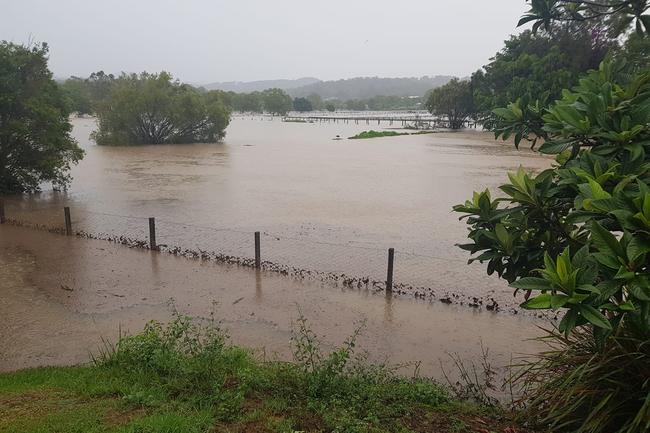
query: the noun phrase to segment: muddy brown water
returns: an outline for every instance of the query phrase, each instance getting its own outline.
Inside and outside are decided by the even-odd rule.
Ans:
[[[321,283],[298,281],[273,273],[261,272],[239,267],[188,259],[151,251],[130,248],[110,242],[71,237],[2,224],[0,233],[0,371],[45,365],[64,365],[88,362],[90,353],[97,353],[102,337],[115,342],[119,332],[138,332],[150,319],[169,320],[174,307],[181,313],[206,318],[212,311],[232,337],[234,343],[254,348],[270,357],[289,359],[292,322],[302,313],[328,349],[343,342],[360,324],[366,322],[358,345],[369,353],[371,360],[393,364],[421,361],[420,373],[442,379],[441,362],[453,377],[455,373],[448,353],[458,353],[463,359],[478,361],[482,345],[490,350],[490,357],[495,367],[507,365],[512,358],[539,351],[539,344],[528,339],[539,334],[537,323],[529,318],[479,311],[465,307],[405,298],[392,299],[368,290],[348,290]],[[403,368],[405,375],[413,372],[413,365]]]
[[[425,300],[404,296],[392,299],[364,287],[354,290],[315,280],[299,280],[265,272],[129,248],[109,242],[62,236],[3,224],[0,229],[0,370],[87,361],[103,336],[114,340],[120,328],[136,332],[150,319],[167,320],[171,315],[170,298],[182,313],[205,317],[213,307],[236,342],[285,358],[290,357],[289,341],[291,324],[301,310],[327,345],[341,343],[364,319],[367,327],[360,341],[374,360],[396,363],[422,360],[421,373],[440,377],[440,362],[452,369],[447,352],[458,352],[464,359],[479,359],[482,341],[496,364],[503,365],[518,354],[536,352],[540,345],[526,339],[539,334],[540,320],[506,313],[519,302],[503,282],[486,276],[481,265],[466,266],[467,256],[453,244],[465,241],[466,229],[449,208],[470,197],[473,190],[496,187],[506,179],[505,172],[521,166],[537,171],[549,166],[548,158],[493,141],[490,135],[476,131],[362,140],[331,140],[337,135],[350,136],[378,125],[285,123],[261,118],[235,118],[224,143],[175,146],[98,147],[87,138],[95,127],[93,119],[74,119],[74,133],[88,155],[73,171],[74,180],[68,192],[45,191],[35,195],[6,197],[8,218],[59,227],[63,224],[62,206],[71,206],[74,229],[99,234],[147,239],[147,216],[157,217],[158,243],[249,257],[253,254],[253,231],[262,231],[262,259],[303,269],[385,279],[387,247],[396,248],[395,281],[408,284],[411,294],[429,288],[435,296]],[[504,312],[496,314],[483,307],[494,298]],[[478,309],[466,306],[474,296],[484,302]],[[452,306],[439,302],[452,297]]]
[[[262,258],[286,266],[384,281],[386,274],[386,249],[395,248],[395,283],[405,285],[405,292],[432,295],[436,300],[449,298],[457,304],[499,305],[500,310],[514,310],[519,302],[501,280],[486,277],[483,265],[466,266],[467,254],[454,245],[465,242],[467,230],[450,207],[471,197],[473,191],[496,187],[506,180],[506,173],[521,166],[532,171],[548,167],[550,160],[527,150],[516,151],[512,145],[495,142],[491,134],[476,131],[360,140],[333,140],[334,136],[348,137],[368,129],[380,129],[388,125],[343,123],[285,123],[267,118],[234,118],[223,144],[209,144],[125,147],[98,147],[88,139],[95,126],[94,119],[74,119],[74,135],[88,154],[73,171],[74,180],[67,193],[47,191],[33,196],[6,197],[8,218],[60,227],[63,223],[62,206],[71,206],[74,229],[109,236],[125,236],[147,240],[147,217],[156,217],[158,243],[245,257],[253,256],[253,232],[262,231]]]

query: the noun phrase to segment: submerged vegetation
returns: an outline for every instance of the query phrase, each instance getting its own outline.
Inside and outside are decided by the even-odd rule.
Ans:
[[[409,135],[415,135],[428,134],[434,131],[420,131],[411,133],[409,132],[387,131],[380,131],[370,130],[368,131],[364,131],[354,136],[348,137],[348,139],[364,139],[384,137],[389,137]]]
[[[437,115],[446,119],[449,128],[454,130],[463,128],[467,119],[473,116],[475,112],[474,103],[472,93],[472,87],[469,81],[461,81],[457,79],[453,79],[448,83],[431,91],[427,99],[426,104],[427,109],[433,114]]]
[[[163,72],[159,74],[124,74],[115,80],[107,97],[97,104],[95,109],[98,120],[98,130],[92,133],[92,138],[100,145],[122,145],[215,142],[223,138],[230,119],[230,114],[218,94],[211,93],[201,94],[192,87],[173,80],[168,73]]]
[[[298,319],[291,339],[294,355],[294,362],[269,361],[257,358],[252,352],[229,344],[227,336],[214,321],[203,323],[178,315],[171,323],[165,326],[151,321],[141,334],[121,337],[116,345],[106,345],[90,366],[35,369],[0,375],[0,429],[4,432],[23,432],[57,431],[62,433],[84,431],[107,432],[323,432],[427,432],[516,431],[498,410],[454,399],[444,387],[426,378],[397,376],[389,367],[369,363],[356,347],[357,330],[342,346],[324,354],[316,336],[302,317]]]
[[[348,137],[348,139],[363,139],[383,137],[388,137],[404,135],[409,135],[409,132],[386,131],[380,131],[370,130],[368,131],[364,131],[354,136]]]

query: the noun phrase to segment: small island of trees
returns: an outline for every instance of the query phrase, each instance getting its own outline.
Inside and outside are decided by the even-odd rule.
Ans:
[[[120,145],[215,142],[223,138],[230,119],[230,113],[216,92],[201,93],[192,87],[174,80],[170,74],[162,72],[158,74],[143,73],[139,74],[121,75],[113,84],[110,94],[95,107],[98,120],[98,130],[91,135],[98,145]]]

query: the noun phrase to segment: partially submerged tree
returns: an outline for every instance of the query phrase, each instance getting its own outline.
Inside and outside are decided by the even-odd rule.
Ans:
[[[69,107],[72,112],[82,115],[86,114],[90,114],[94,112],[93,108],[93,104],[86,80],[74,76],[64,81],[60,86],[68,101]]]
[[[99,145],[124,145],[203,142],[215,142],[223,138],[231,115],[223,103],[218,93],[209,92],[203,95],[192,87],[173,80],[170,74],[162,72],[158,74],[141,73],[128,75],[124,74],[117,79],[108,97],[97,105],[98,130],[93,133],[93,138]]]
[[[455,78],[448,83],[431,91],[425,106],[432,114],[441,116],[447,119],[450,129],[459,129],[463,127],[466,120],[475,114],[471,83],[468,81],[462,81]]]
[[[277,88],[264,90],[262,93],[262,98],[264,110],[269,113],[276,115],[284,115],[292,109],[293,105],[293,101],[289,95],[281,89]]]
[[[48,48],[46,44],[28,47],[2,41],[0,45],[0,193],[36,192],[43,182],[50,182],[58,186],[66,186],[70,180],[69,171],[72,165],[82,159],[84,153],[70,134],[72,127],[68,120],[69,113],[67,100],[54,80],[47,66],[47,58]]]
[[[109,96],[116,81],[115,75],[109,74],[105,74],[103,71],[94,72],[87,78],[82,78],[73,76],[63,82],[61,86],[69,100],[71,110],[79,114],[94,114],[98,106]]]
[[[305,112],[312,111],[313,107],[311,103],[308,99],[300,97],[299,98],[295,98],[293,101],[293,109],[296,111],[301,112]]]

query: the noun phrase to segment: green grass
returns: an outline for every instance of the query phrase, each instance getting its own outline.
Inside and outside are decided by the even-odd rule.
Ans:
[[[455,400],[444,387],[428,379],[399,377],[386,367],[370,364],[355,350],[356,334],[331,353],[322,353],[319,342],[302,318],[292,336],[295,362],[266,362],[257,358],[249,351],[229,344],[227,336],[213,324],[204,325],[180,315],[166,327],[152,321],[141,334],[121,338],[115,346],[107,345],[89,366],[39,368],[0,375],[0,432],[152,432],[346,432],[471,432],[478,428],[501,432],[509,425],[497,410]]]
[[[369,131],[364,131],[354,136],[347,138],[350,139],[364,139],[384,137],[388,137],[410,135],[418,135],[432,133],[432,131],[421,131],[413,133],[406,132],[388,131],[377,131],[371,130]]]

